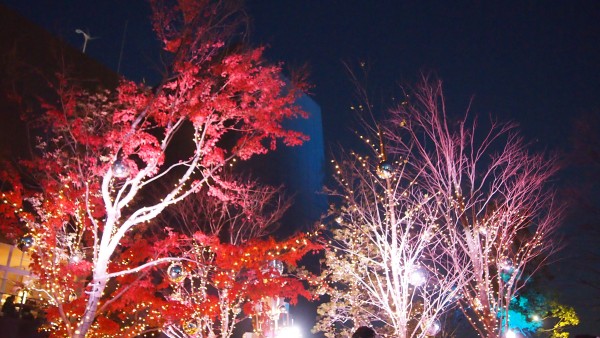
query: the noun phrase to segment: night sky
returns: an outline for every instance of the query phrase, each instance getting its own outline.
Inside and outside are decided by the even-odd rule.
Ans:
[[[525,136],[537,148],[569,152],[574,121],[584,114],[600,116],[600,1],[411,1],[255,0],[247,2],[248,15],[252,18],[251,43],[268,45],[267,56],[274,61],[282,61],[292,68],[308,65],[313,98],[321,106],[326,140],[330,144],[347,142],[354,118],[349,107],[354,104],[353,90],[343,63],[355,68],[363,61],[369,70],[368,88],[373,94],[372,99],[386,107],[401,93],[399,85],[413,83],[421,72],[431,72],[443,80],[451,112],[462,114],[473,98],[472,111],[483,116],[490,114],[502,120],[519,122]],[[99,39],[89,42],[86,53],[113,69],[117,70],[123,33],[127,21],[125,44],[119,72],[130,78],[151,82],[156,79],[156,53],[158,46],[152,34],[148,18],[150,14],[149,6],[144,1],[103,1],[0,0],[26,17],[46,28],[75,46],[81,46],[82,36],[75,33],[75,29],[83,29]],[[576,280],[587,262],[572,265],[580,246],[598,247],[597,237],[590,242],[582,243],[576,227],[578,219],[567,219],[566,224],[567,247],[558,258],[556,286],[566,302],[576,306],[583,323],[573,332],[600,335],[600,295],[580,286]],[[568,184],[568,168],[558,184]]]

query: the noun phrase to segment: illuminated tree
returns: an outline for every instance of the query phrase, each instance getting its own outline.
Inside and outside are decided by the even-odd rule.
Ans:
[[[168,206],[179,203],[194,193],[204,193],[226,200],[235,193],[234,184],[223,179],[220,174],[224,165],[234,160],[244,160],[275,148],[278,139],[287,145],[299,145],[305,138],[302,134],[284,129],[280,123],[286,119],[305,115],[294,103],[302,86],[287,85],[282,78],[280,67],[266,64],[262,58],[262,49],[246,49],[229,45],[236,29],[233,12],[224,3],[212,1],[181,1],[175,6],[167,6],[161,1],[152,1],[154,28],[170,59],[161,83],[153,88],[123,79],[115,90],[86,91],[64,73],[51,85],[57,97],[43,99],[43,115],[26,117],[39,129],[33,158],[22,162],[18,172],[6,166],[2,174],[3,214],[14,238],[26,232],[21,244],[30,250],[33,260],[32,271],[39,279],[28,288],[44,294],[49,303],[48,315],[49,327],[54,336],[86,337],[101,336],[136,336],[161,314],[160,305],[153,305],[143,297],[153,298],[153,277],[148,268],[188,259],[174,256],[178,236],[170,235],[166,238],[145,237],[148,224]],[[161,194],[149,194],[160,181],[169,183],[170,188]],[[136,303],[136,307],[119,313],[116,306]],[[138,306],[146,311],[136,316]]]
[[[555,338],[570,336],[567,332],[563,332],[567,326],[575,326],[579,324],[579,319],[574,308],[564,305],[541,294],[528,290],[512,300],[509,312],[510,326],[513,331],[519,331],[527,336],[538,333],[544,336],[549,336]]]
[[[185,257],[189,259],[188,263],[174,263],[170,269],[178,267],[180,274],[170,275],[171,285],[163,291],[167,299],[180,305],[185,311],[165,320],[166,334],[171,337],[193,337],[196,333],[202,336],[231,337],[235,324],[252,316],[256,331],[268,332],[282,311],[284,300],[294,304],[299,296],[313,298],[302,281],[313,281],[311,274],[298,266],[298,261],[309,252],[322,248],[308,235],[296,235],[282,242],[267,238],[289,205],[289,201],[281,196],[281,189],[261,185],[255,179],[236,184],[236,193],[226,201],[206,194],[196,194],[179,204],[169,207],[160,218],[163,223],[175,225],[189,235],[182,238],[179,245]]]
[[[564,331],[566,326],[575,326],[579,324],[579,318],[576,313],[573,307],[566,306],[556,302],[552,302],[548,305],[550,306],[550,310],[547,315],[547,317],[555,319],[555,323],[552,329],[547,330],[551,332],[550,338],[569,338],[569,333]]]
[[[441,225],[448,261],[457,269],[470,271],[461,285],[460,307],[480,336],[492,338],[499,337],[510,328],[509,308],[511,301],[526,282],[525,276],[532,274],[547,261],[547,257],[557,248],[553,236],[560,219],[562,208],[555,200],[555,192],[547,186],[557,169],[556,159],[529,151],[524,141],[516,134],[514,125],[492,122],[489,128],[478,125],[477,121],[469,122],[467,117],[454,121],[446,112],[441,82],[424,80],[420,87],[408,93],[408,101],[393,112],[384,134],[391,139],[390,152],[409,159],[410,171],[419,173],[418,184],[421,190],[434,197],[437,210],[435,222]]]
[[[283,195],[283,186],[275,187],[261,184],[257,179],[249,179],[243,180],[234,178],[231,173],[223,173],[229,182],[235,182],[235,194],[229,194],[227,199],[219,198],[205,194],[195,194],[177,204],[168,207],[158,218],[160,222],[174,226],[191,235],[199,231],[207,235],[219,238],[222,242],[233,245],[242,244],[251,239],[263,238],[278,229],[280,220],[291,204],[291,200]]]
[[[332,238],[328,243],[329,249],[325,257],[322,277],[326,283],[321,292],[329,297],[329,301],[318,308],[320,318],[314,330],[324,332],[329,337],[350,336],[352,330],[361,325],[375,325],[380,335],[387,337],[423,337],[436,335],[440,330],[443,315],[457,299],[465,271],[448,264],[441,246],[443,242],[438,234],[442,225],[439,212],[433,205],[436,201],[435,196],[428,193],[415,184],[419,175],[406,170],[409,159],[404,157],[386,156],[380,133],[373,132],[374,138],[364,139],[373,149],[373,155],[367,156],[353,152],[343,155],[339,161],[334,161],[337,189],[331,193],[339,198],[339,205],[331,211],[331,217],[337,224],[332,231]]]
[[[300,234],[283,241],[276,241],[272,239],[252,239],[239,246],[221,243],[214,237],[209,237],[199,232],[194,235],[193,240],[180,243],[189,249],[186,256],[194,263],[173,263],[168,271],[172,286],[165,291],[168,299],[184,310],[166,319],[164,333],[171,337],[231,337],[235,325],[242,320],[252,318],[255,332],[272,334],[281,313],[288,311],[284,307],[284,301],[295,304],[299,296],[312,299],[311,295],[303,281],[314,282],[314,277],[298,266],[299,260],[311,251],[320,250],[321,246],[314,243],[308,235]],[[177,268],[177,272],[172,272],[172,268]]]

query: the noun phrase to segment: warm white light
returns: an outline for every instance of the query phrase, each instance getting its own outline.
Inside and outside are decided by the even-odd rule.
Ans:
[[[511,330],[508,330],[506,333],[505,338],[517,338],[517,336],[515,332]]]
[[[78,253],[74,253],[70,258],[70,262],[76,264],[80,262],[81,262],[82,258],[80,254]]]
[[[536,322],[541,320],[541,317],[539,315],[535,314],[533,315],[532,316],[532,320],[535,321],[536,321]]]
[[[284,327],[280,328],[276,334],[275,338],[302,338],[302,336],[300,328],[296,326],[286,326],[288,327]]]

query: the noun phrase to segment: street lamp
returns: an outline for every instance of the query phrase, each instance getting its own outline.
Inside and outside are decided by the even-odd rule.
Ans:
[[[280,328],[276,334],[275,338],[302,338],[302,336],[300,328],[296,326],[286,326],[288,327],[284,327]]]

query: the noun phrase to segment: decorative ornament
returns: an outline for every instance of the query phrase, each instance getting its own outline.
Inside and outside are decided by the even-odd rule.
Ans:
[[[441,330],[441,324],[439,320],[435,319],[428,321],[427,326],[425,330],[425,334],[429,336],[434,336],[438,334]]]
[[[282,275],[284,270],[284,263],[278,260],[273,260],[269,262],[269,267],[275,270],[280,274],[278,275]]]
[[[184,280],[186,276],[184,268],[179,262],[175,262],[171,264],[167,270],[167,273],[170,280],[175,283],[178,283]]]
[[[26,250],[33,246],[35,243],[35,241],[33,235],[29,234],[26,234],[20,239],[18,247],[22,250]]]
[[[70,263],[75,264],[76,264],[82,261],[83,259],[83,254],[78,250],[74,250],[69,259]]]
[[[112,169],[114,177],[119,178],[125,178],[129,176],[129,169],[126,163],[121,159],[117,159],[113,164]]]
[[[198,332],[199,328],[199,326],[196,320],[194,319],[190,319],[192,320],[188,320],[183,326],[183,331],[188,335],[194,335]]]
[[[427,272],[424,268],[420,267],[414,267],[409,274],[408,279],[409,277],[409,283],[414,286],[417,287],[423,286],[427,281],[428,277],[428,273]]]
[[[380,162],[377,168],[377,175],[382,179],[388,179],[392,177],[393,171],[393,167],[391,163],[385,160]]]
[[[513,262],[510,258],[506,258],[500,262],[499,266],[500,270],[501,270],[506,273],[512,273],[510,272],[514,271],[514,266]]]

